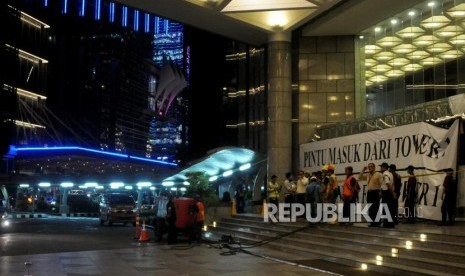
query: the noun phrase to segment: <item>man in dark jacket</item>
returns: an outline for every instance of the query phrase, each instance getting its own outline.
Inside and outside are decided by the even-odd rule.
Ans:
[[[453,177],[454,170],[451,168],[449,168],[444,171],[446,171],[446,175],[443,182],[443,191],[441,196],[443,203],[441,208],[442,216],[442,221],[441,225],[454,225],[455,219],[455,213],[457,193],[457,184]],[[448,222],[447,220],[448,217]]]
[[[406,198],[404,206],[404,214],[407,218],[407,223],[414,223],[415,221],[415,206],[417,195],[416,189],[417,187],[417,182],[416,178],[414,174],[414,168],[411,164],[407,168],[407,172],[409,175],[407,182],[406,193]]]

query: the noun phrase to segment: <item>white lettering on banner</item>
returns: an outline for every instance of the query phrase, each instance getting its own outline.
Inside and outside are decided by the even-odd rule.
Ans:
[[[405,196],[407,177],[406,168],[410,165],[414,166],[418,184],[417,201],[426,219],[441,220],[440,209],[442,201],[439,195],[442,191],[442,185],[445,174],[441,171],[447,168],[456,168],[457,164],[458,137],[459,131],[459,120],[456,120],[448,130],[425,123],[418,123],[353,135],[308,143],[300,145],[300,169],[310,171],[319,171],[324,164],[335,164],[335,172],[341,180],[344,176],[344,168],[351,165],[354,169],[354,175],[358,173],[363,167],[372,162],[378,165],[384,162],[397,165],[397,171],[402,178],[402,187],[398,205],[402,206],[405,201]],[[359,194],[359,203],[366,203],[366,182],[360,182],[362,190]],[[465,188],[465,184],[462,180],[459,184],[459,191]],[[341,190],[343,182],[339,182],[340,188]]]

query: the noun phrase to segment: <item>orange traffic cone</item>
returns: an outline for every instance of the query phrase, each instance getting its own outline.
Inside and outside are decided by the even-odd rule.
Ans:
[[[134,239],[140,239],[141,232],[139,222],[139,215],[137,215],[136,218],[135,234],[135,235]]]
[[[149,240],[148,235],[148,233],[145,226],[145,219],[143,222],[141,231],[140,236],[139,242],[145,242]]]

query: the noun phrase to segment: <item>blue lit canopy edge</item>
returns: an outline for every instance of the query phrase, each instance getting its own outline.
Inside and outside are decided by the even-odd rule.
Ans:
[[[178,184],[182,184],[187,179],[186,174],[193,172],[203,172],[210,177],[216,176],[220,177],[225,171],[237,171],[242,166],[246,164],[256,164],[266,160],[266,157],[250,149],[237,147],[220,147],[207,152],[207,156],[198,160],[189,163],[187,168],[163,180],[163,182]]]
[[[179,164],[156,160],[150,159],[142,157],[132,156],[127,154],[104,151],[93,149],[74,146],[64,146],[62,147],[26,147],[10,148],[10,152],[15,151],[17,157],[38,156],[68,155],[71,154],[87,154],[98,157],[114,158],[119,159],[125,159],[129,161],[133,161],[152,164],[164,165],[173,167],[177,167]]]

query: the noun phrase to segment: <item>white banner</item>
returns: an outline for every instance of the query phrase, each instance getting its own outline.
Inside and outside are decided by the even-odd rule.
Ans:
[[[396,165],[397,171],[402,177],[402,188],[398,206],[403,206],[404,198],[404,189],[407,178],[406,168],[410,165],[414,166],[418,184],[418,205],[421,210],[423,218],[437,220],[441,220],[441,197],[443,180],[446,174],[441,171],[447,168],[456,169],[458,144],[459,120],[456,120],[448,130],[425,123],[418,123],[365,133],[319,141],[300,145],[300,166],[302,170],[312,172],[319,171],[324,164],[335,164],[335,172],[338,176],[339,183],[341,187],[345,178],[344,170],[346,166],[352,166],[354,170],[354,175],[358,175],[359,171],[370,162],[379,165],[383,162]],[[366,203],[366,182],[360,182],[363,191],[360,195],[359,202]]]

